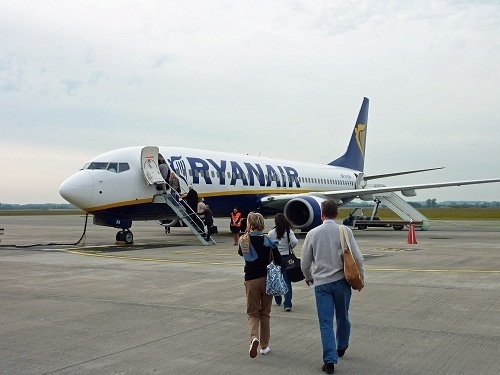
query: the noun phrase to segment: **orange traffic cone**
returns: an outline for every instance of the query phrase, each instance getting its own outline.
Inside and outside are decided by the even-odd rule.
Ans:
[[[408,238],[407,243],[410,244],[417,244],[415,231],[413,223],[409,225]]]

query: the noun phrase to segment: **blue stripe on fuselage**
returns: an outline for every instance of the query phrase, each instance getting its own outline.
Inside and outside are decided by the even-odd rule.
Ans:
[[[141,204],[136,204],[112,207],[91,212],[96,216],[110,216],[136,220],[154,220],[163,219],[167,216],[177,216],[167,204],[151,203],[143,203]],[[209,205],[215,217],[229,217],[234,207],[237,207],[241,213],[245,216],[250,212],[259,209],[261,199],[264,195],[256,195],[233,195],[210,197],[204,198],[205,203]],[[270,214],[279,212],[273,210],[268,212]]]

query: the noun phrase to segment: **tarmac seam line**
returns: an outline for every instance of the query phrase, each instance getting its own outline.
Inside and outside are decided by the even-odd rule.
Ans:
[[[53,374],[57,372],[66,370],[78,366],[115,355],[119,354],[155,343],[159,342],[189,333],[193,332],[197,330],[206,328],[235,318],[235,316],[232,316],[225,319],[222,319],[215,322],[194,328],[181,332],[140,344],[136,345],[111,353],[97,357],[61,368],[41,374],[44,375]]]

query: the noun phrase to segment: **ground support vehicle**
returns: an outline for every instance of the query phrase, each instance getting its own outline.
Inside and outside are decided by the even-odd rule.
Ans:
[[[347,226],[362,230],[366,229],[369,227],[391,227],[395,230],[402,230],[406,226],[413,224],[416,226],[421,226],[422,222],[403,220],[383,220],[376,216],[376,209],[371,216],[364,216],[362,207],[356,207],[350,212],[349,217],[343,220],[343,224]]]

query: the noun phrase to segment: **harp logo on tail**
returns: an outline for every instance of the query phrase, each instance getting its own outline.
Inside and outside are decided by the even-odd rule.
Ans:
[[[356,128],[355,129],[355,135],[356,141],[360,150],[361,154],[364,156],[365,145],[366,141],[366,126],[363,124],[357,124]]]

